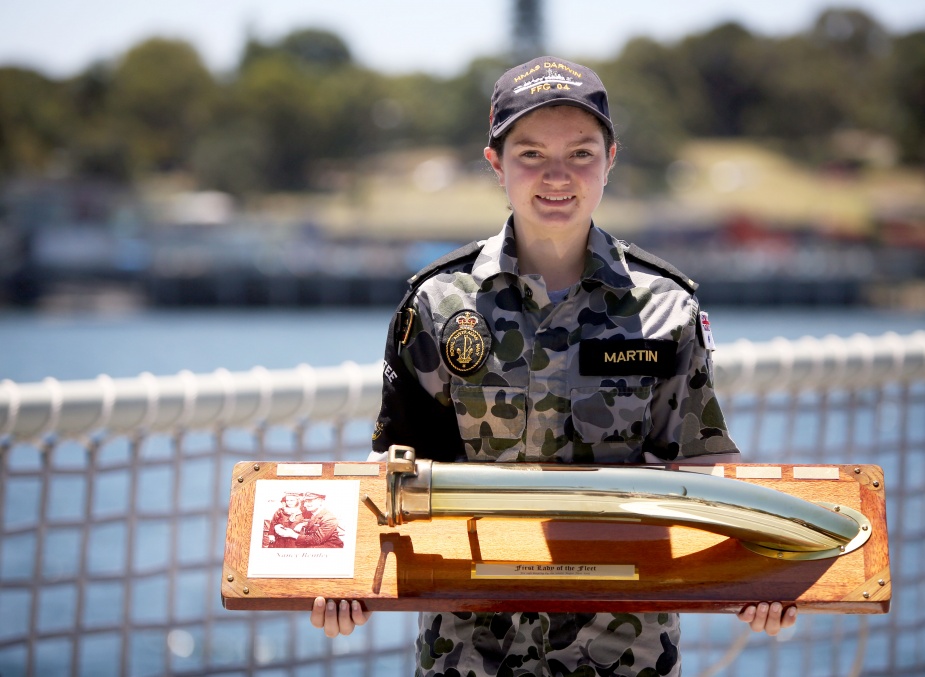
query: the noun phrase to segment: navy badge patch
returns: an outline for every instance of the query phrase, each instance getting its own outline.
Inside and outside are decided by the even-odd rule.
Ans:
[[[444,327],[441,339],[441,354],[445,365],[454,374],[464,376],[474,373],[486,362],[492,343],[492,338],[484,318],[474,311],[466,310],[455,313],[449,320]]]

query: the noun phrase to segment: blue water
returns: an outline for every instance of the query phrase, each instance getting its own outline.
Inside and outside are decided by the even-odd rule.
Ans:
[[[115,377],[131,377],[148,370],[156,375],[173,374],[185,369],[198,373],[224,368],[239,372],[259,365],[271,369],[287,369],[304,362],[316,366],[329,366],[352,360],[361,364],[374,362],[381,358],[391,310],[387,308],[364,309],[142,311],[118,315],[53,314],[0,311],[0,377],[22,382],[38,381],[48,376],[60,379],[87,379],[105,373]],[[858,332],[876,336],[891,331],[903,334],[925,329],[925,314],[857,308],[765,309],[720,308],[710,309],[711,326],[718,344],[744,339],[760,342],[780,336],[791,339],[832,334],[846,337]]]

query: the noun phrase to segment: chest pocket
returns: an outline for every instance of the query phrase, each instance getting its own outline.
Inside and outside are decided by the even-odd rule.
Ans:
[[[634,462],[641,457],[643,441],[653,427],[651,415],[652,386],[624,379],[613,380],[609,379],[596,386],[575,387],[571,389],[571,412],[576,442],[591,445],[595,462]]]
[[[526,394],[523,388],[504,386],[484,386],[465,383],[451,385],[451,395],[455,407],[460,434],[470,460],[498,460],[516,454],[522,447],[522,439],[526,424]]]

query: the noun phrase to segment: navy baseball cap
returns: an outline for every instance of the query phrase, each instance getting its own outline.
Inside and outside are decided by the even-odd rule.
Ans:
[[[489,139],[498,138],[523,116],[542,107],[552,105],[570,105],[583,109],[599,118],[613,135],[614,129],[610,116],[606,90],[597,74],[591,69],[576,63],[550,56],[535,58],[504,73],[495,84],[491,102]]]

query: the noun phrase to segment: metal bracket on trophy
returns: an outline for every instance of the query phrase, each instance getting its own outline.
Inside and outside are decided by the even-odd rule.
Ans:
[[[234,466],[221,593],[227,609],[310,609],[315,597],[358,600],[370,610],[654,612],[735,612],[751,602],[774,601],[797,605],[801,613],[887,613],[891,597],[883,470],[873,465],[780,465],[766,464],[606,466],[484,463],[437,463],[416,458],[412,448],[393,446],[386,463],[240,463]]]

